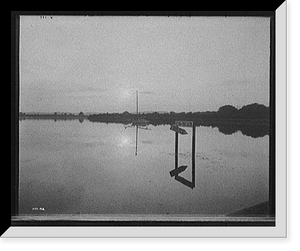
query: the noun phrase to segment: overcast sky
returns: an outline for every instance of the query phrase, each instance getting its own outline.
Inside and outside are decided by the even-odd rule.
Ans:
[[[139,90],[139,111],[193,111],[213,111],[226,104],[234,105],[239,108],[246,104],[259,103],[269,106],[269,73],[270,19],[263,17],[167,17],[101,16],[97,17],[65,16],[48,16],[44,18],[37,16],[22,16],[20,26],[20,112],[112,112],[135,111],[135,91]]]

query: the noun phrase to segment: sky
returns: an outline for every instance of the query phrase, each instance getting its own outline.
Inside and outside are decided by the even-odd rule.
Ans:
[[[189,112],[204,111],[217,111],[222,105],[232,105],[238,108],[248,104],[257,103],[269,106],[269,68],[270,46],[270,19],[266,17],[238,17],[131,16],[20,16],[20,45],[19,49],[20,83],[20,112],[94,112],[98,113],[136,111],[136,96],[134,92],[139,91],[139,111]]]

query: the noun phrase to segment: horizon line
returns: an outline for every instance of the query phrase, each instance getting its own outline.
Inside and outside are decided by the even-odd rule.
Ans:
[[[131,114],[135,114],[135,112],[134,111],[130,112],[126,110],[121,112],[98,112],[100,111],[94,112],[84,112],[81,109],[79,112],[75,112],[57,111],[53,111],[49,112],[43,111],[33,111],[27,112],[19,111],[19,113],[32,114],[52,114],[56,113],[61,114],[67,113],[65,114],[70,114],[75,115],[73,114],[78,114],[81,112],[82,112],[85,114],[95,114],[99,113],[102,114],[108,113],[109,114],[113,113],[117,113],[121,114],[127,112]],[[191,112],[192,113],[196,113],[201,112],[199,113],[212,112],[218,112],[218,111],[221,107],[228,106],[232,106],[239,110],[243,107],[256,104],[259,105],[265,106],[267,108],[271,107],[263,104],[255,103],[251,103],[251,104],[240,106],[242,107],[238,108],[232,105],[226,105],[220,106],[218,110],[202,111],[176,111],[178,112],[172,111],[141,111],[138,113],[156,113],[154,112],[161,113],[172,113],[170,112],[179,113],[187,113]]]
[[[252,103],[245,105],[236,107],[236,106],[228,104],[227,105],[223,105],[218,108],[218,110],[213,110],[207,111],[209,110],[203,111],[193,111],[195,112],[189,111],[176,111],[178,112],[172,111],[160,111],[156,110],[150,111],[141,111],[138,113],[155,113],[153,112],[162,113],[168,113],[172,112],[179,113],[186,112],[184,113],[190,112],[194,113],[199,112],[217,112],[221,107],[228,106],[232,106],[236,108],[238,110],[242,108],[243,107],[251,105],[255,105],[255,104],[264,106],[268,108],[271,106],[267,106],[264,104],[259,103],[255,102],[256,103]],[[28,111],[30,112],[19,111],[19,113],[38,113],[45,114],[54,113],[58,113],[77,114],[81,112],[82,112],[85,114],[105,113],[125,113],[123,112],[135,113],[134,111],[130,112],[126,110],[121,112],[98,112],[100,111],[91,112],[93,111],[83,112],[83,110],[81,110],[76,112],[62,111],[53,111],[49,112],[43,111]]]

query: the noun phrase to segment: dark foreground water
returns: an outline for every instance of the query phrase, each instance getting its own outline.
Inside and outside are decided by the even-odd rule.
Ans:
[[[230,135],[221,134],[218,129],[209,127],[196,127],[195,170],[194,174],[195,188],[188,185],[193,180],[192,163],[192,151],[191,142],[192,128],[185,128],[188,134],[179,136],[179,166],[184,165],[188,166],[185,171],[180,174],[181,179],[188,182],[181,182],[170,176],[170,171],[174,169],[175,150],[175,132],[170,130],[170,126],[149,126],[149,130],[138,129],[138,138],[136,150],[136,127],[125,129],[123,124],[116,124],[94,123],[87,120],[81,123],[77,120],[69,121],[33,120],[21,120],[20,125],[20,141],[19,145],[20,157],[20,214],[112,214],[119,215],[123,214],[208,215],[224,215],[268,200],[269,136],[254,138],[243,135],[240,131]]]

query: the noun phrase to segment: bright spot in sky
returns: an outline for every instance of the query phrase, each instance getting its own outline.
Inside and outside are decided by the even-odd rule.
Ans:
[[[124,94],[124,98],[127,99],[132,97],[132,91],[130,90],[125,90],[123,96]]]
[[[119,90],[119,96],[121,101],[126,101],[133,100],[135,91],[132,89],[127,89],[123,88]]]

